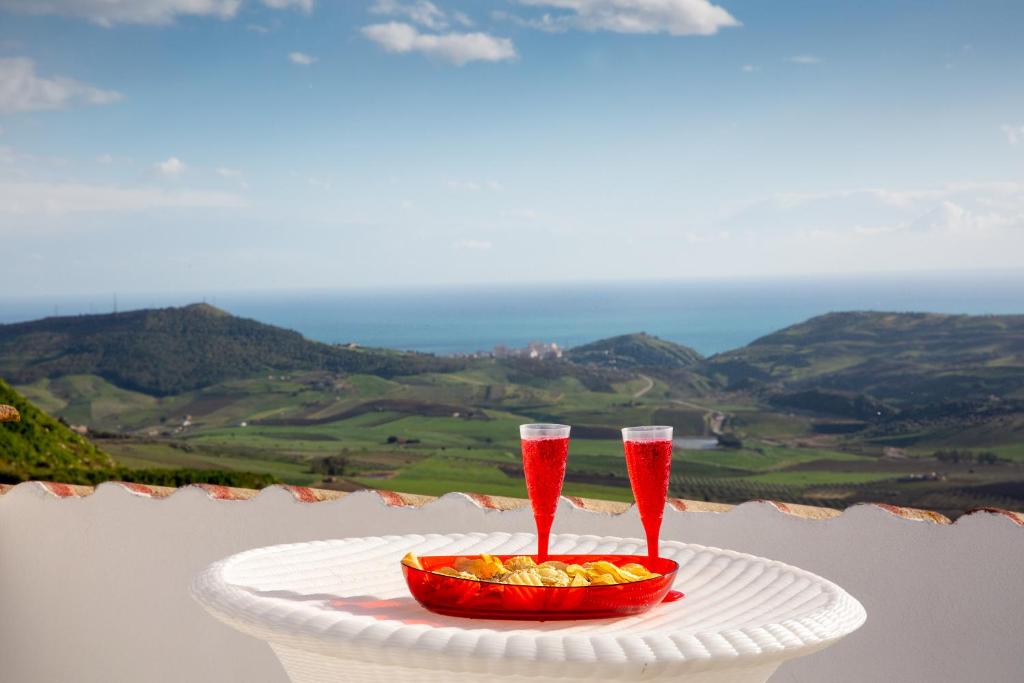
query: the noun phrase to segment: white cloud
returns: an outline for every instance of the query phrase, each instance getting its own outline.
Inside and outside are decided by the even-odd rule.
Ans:
[[[622,33],[667,33],[674,36],[715,34],[722,28],[739,26],[740,22],[725,9],[707,0],[517,0],[522,5],[539,7],[562,11],[556,14],[545,14],[537,19],[525,19],[518,22],[538,29],[553,31],[565,31],[573,28],[591,31],[601,30]]]
[[[127,188],[117,186],[70,182],[57,183],[41,182],[0,182],[0,215],[31,217],[50,216],[84,212],[120,212],[175,208],[238,208],[246,205],[244,198],[229,193],[198,190],[179,190],[171,191],[159,188]]]
[[[1015,230],[1024,235],[1024,182],[969,182],[949,183],[939,187],[918,189],[858,188],[816,193],[785,193],[748,204],[721,221],[720,226],[737,230],[747,229],[774,235],[791,234],[844,235],[864,238],[907,233],[940,235],[973,233],[980,236],[1003,230]]]
[[[457,23],[465,27],[469,27],[473,26],[475,22],[467,15],[464,13],[459,11],[455,11],[452,15],[453,20]]]
[[[1024,141],[1024,125],[1015,125],[1003,124],[1000,128],[1010,145],[1016,145],[1023,141]]]
[[[266,34],[270,33],[271,29],[265,26],[256,24],[247,24],[246,29],[252,32],[260,34]]]
[[[741,67],[742,71],[746,73],[752,73],[758,71],[759,67],[750,64],[746,64]]]
[[[397,22],[366,26],[362,30],[363,34],[389,52],[402,54],[416,52],[460,66],[473,61],[502,61],[516,58],[517,53],[511,40],[479,32],[467,33],[425,34],[410,24]]]
[[[86,19],[99,25],[108,27],[121,23],[160,25],[172,23],[179,16],[215,17],[222,19],[231,19],[236,15],[243,0],[0,0],[0,9],[29,14],[66,16]],[[262,0],[264,5],[276,9],[294,8],[309,13],[313,8],[313,0]]]
[[[415,23],[434,30],[440,30],[448,27],[448,21],[445,13],[429,0],[416,0],[412,2],[404,3],[397,0],[375,0],[374,4],[368,9],[370,13],[381,15],[403,17]]]
[[[154,165],[154,169],[160,174],[166,177],[176,177],[181,175],[186,169],[186,164],[178,158],[173,156],[165,160]]]
[[[819,57],[809,54],[801,54],[789,57],[785,61],[796,64],[807,65],[811,65],[818,64],[822,61]]]
[[[110,164],[114,162],[114,158],[111,154],[108,153],[97,156],[96,159],[97,163],[104,164]]]
[[[309,66],[318,61],[318,58],[308,54],[300,52],[291,52],[288,56],[289,60],[294,64],[305,66]]]
[[[474,250],[479,251],[490,250],[493,246],[492,242],[484,240],[470,239],[456,241],[453,245],[454,249]]]
[[[0,112],[7,113],[29,111],[62,109],[77,104],[99,105],[114,102],[123,98],[120,93],[110,90],[104,90],[69,78],[58,76],[46,78],[36,74],[34,60],[22,57],[0,58]]]

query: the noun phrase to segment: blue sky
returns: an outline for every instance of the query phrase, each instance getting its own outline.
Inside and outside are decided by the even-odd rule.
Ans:
[[[0,0],[0,224],[5,281],[33,294],[122,291],[160,292],[244,289],[673,278],[1024,267],[1024,9],[1018,1],[765,2],[761,0],[434,0]]]

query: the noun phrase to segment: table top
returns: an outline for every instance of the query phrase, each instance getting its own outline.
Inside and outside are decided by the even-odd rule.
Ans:
[[[421,554],[528,554],[536,551],[534,534],[480,533],[411,535],[356,538],[276,546],[243,552],[214,564],[196,577],[192,589],[197,600],[219,619],[252,636],[297,649],[344,658],[400,657],[404,666],[488,673],[499,664],[503,673],[579,675],[597,665],[609,677],[661,670],[685,671],[789,659],[816,651],[861,627],[867,615],[859,602],[833,583],[787,564],[732,551],[675,542],[662,542],[661,553],[681,564],[674,587],[687,593],[683,600],[658,606],[641,616],[603,620],[551,622],[522,622],[462,619],[429,613],[413,600],[402,576],[399,561],[409,550]],[[641,540],[591,536],[553,535],[551,553],[643,554],[645,545]]]

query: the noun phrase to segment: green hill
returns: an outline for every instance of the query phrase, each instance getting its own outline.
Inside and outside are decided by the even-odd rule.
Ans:
[[[386,377],[459,368],[458,361],[421,354],[341,347],[307,340],[296,332],[234,316],[206,304],[197,304],[179,308],[149,309],[112,314],[46,318],[41,320],[0,326],[0,375],[17,384],[28,384],[41,379],[78,375],[97,375],[122,388],[159,396],[165,396],[270,371],[324,370],[333,372],[373,374]]]
[[[865,394],[904,408],[953,401],[989,401],[993,396],[1003,400],[1024,398],[1024,315],[979,316],[906,313],[848,312],[819,316],[761,338],[743,348],[710,357],[701,370],[726,387],[795,391],[814,389]]]
[[[605,339],[570,349],[566,354],[566,358],[574,363],[626,369],[645,368],[676,369],[690,367],[702,361],[702,356],[693,349],[643,333],[635,333]]]
[[[0,424],[0,480],[18,481],[32,477],[39,478],[50,478],[59,477],[60,473],[72,470],[102,470],[114,466],[110,457],[89,441],[71,430],[65,425],[42,412],[0,379],[0,403],[14,406],[21,414],[21,422]]]

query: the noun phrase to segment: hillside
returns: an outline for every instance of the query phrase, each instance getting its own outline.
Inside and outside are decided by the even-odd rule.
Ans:
[[[566,358],[574,363],[626,369],[647,368],[674,369],[690,367],[702,361],[702,356],[693,349],[643,333],[635,333],[605,339],[570,349],[566,354]]]
[[[28,384],[41,379],[77,375],[97,375],[119,387],[157,396],[165,396],[270,371],[322,370],[340,373],[363,373],[389,377],[431,371],[444,371],[460,367],[457,361],[419,354],[340,347],[307,340],[296,332],[234,316],[208,305],[198,304],[178,308],[150,309],[111,314],[45,318],[41,320],[0,326],[0,376],[16,384]]]
[[[0,379],[0,403],[14,406],[21,414],[21,422],[0,424],[0,480],[18,481],[30,477],[51,478],[69,470],[98,470],[111,467],[113,463],[107,454],[63,424],[42,412],[15,391],[4,381]]]
[[[702,366],[703,372],[728,388],[841,391],[865,394],[904,408],[953,401],[988,401],[992,397],[1003,399],[1024,398],[1024,315],[979,316],[906,313],[848,312],[819,316],[761,338],[743,348],[712,356]]]

